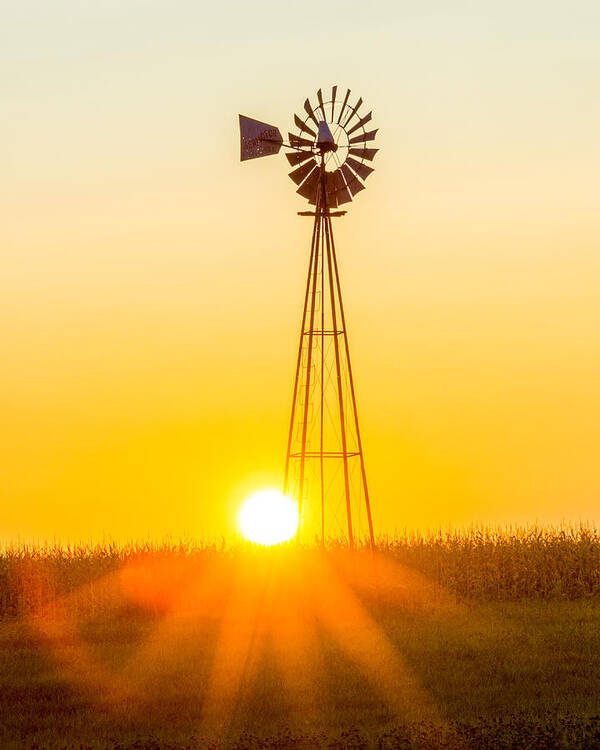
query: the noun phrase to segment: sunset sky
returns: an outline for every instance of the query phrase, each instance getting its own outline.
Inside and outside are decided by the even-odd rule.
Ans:
[[[376,532],[481,524],[600,520],[600,5],[596,2],[505,2],[257,3],[102,0],[92,2],[24,0],[4,7],[0,41],[3,116],[0,120],[0,275],[1,323],[0,540],[88,540],[231,536],[239,502],[257,488],[281,486],[311,225],[295,213],[307,207],[294,190],[283,155],[240,164],[237,115],[243,113],[288,130],[305,97],[336,84],[362,96],[380,130],[374,176],[335,228]]]

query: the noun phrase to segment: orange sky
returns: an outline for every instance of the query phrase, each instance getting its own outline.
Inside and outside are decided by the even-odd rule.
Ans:
[[[0,54],[8,116],[0,125],[2,223],[1,227],[2,427],[0,434],[0,539],[84,539],[230,535],[240,499],[258,487],[280,486],[310,231],[281,156],[243,164],[238,163],[237,112],[288,128],[306,96],[335,83],[363,96],[380,128],[376,173],[335,228],[376,530],[511,522],[600,520],[598,453],[600,441],[600,331],[599,327],[600,19],[597,4],[581,2],[563,11],[538,3],[428,4],[384,3],[365,21],[329,3],[316,22],[298,18],[284,6],[262,16],[223,3],[208,12],[193,4],[103,2],[89,9],[64,0],[49,7],[33,0],[9,9]]]

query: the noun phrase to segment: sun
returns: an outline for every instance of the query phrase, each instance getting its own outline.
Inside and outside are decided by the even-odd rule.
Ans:
[[[291,499],[278,490],[268,489],[255,492],[246,499],[240,509],[238,516],[238,525],[245,538],[255,543],[268,546],[282,543],[292,538],[297,532],[299,520],[297,504]]]

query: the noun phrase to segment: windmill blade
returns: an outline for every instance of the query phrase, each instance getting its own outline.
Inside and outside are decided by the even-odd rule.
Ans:
[[[372,119],[372,112],[370,112],[359,120],[351,129],[347,131],[347,136],[349,136],[355,131],[364,125]]]
[[[338,201],[338,206],[352,201],[352,197],[347,187],[343,187],[345,188],[337,193]]]
[[[242,161],[276,154],[280,151],[283,141],[280,131],[274,126],[239,114],[240,140],[240,160]]]
[[[336,195],[336,191],[335,172],[330,172],[332,173],[327,173],[326,178],[325,188],[326,192],[326,199],[327,207],[332,208],[336,208],[338,203]]]
[[[348,166],[344,163],[341,167],[342,172],[348,188],[353,197],[359,192],[364,189],[364,187],[356,175],[352,172]]]
[[[305,146],[312,147],[314,144],[314,142],[290,133],[288,133],[289,142],[292,147],[299,148]]]
[[[332,87],[332,92],[331,113],[331,120],[333,123],[335,105],[337,92],[337,85],[336,85]]]
[[[286,157],[291,166],[295,166],[312,157],[313,155],[311,151],[296,151],[298,152],[290,153],[286,154]]]
[[[326,174],[326,192],[328,197],[335,195],[339,187],[337,179],[338,175],[342,176],[341,175],[339,168],[334,171]],[[336,201],[337,204],[337,198]]]
[[[350,145],[357,143],[365,142],[374,140],[378,129],[370,131],[350,139],[349,142]]]
[[[296,169],[289,173],[289,177],[298,185],[300,185],[310,173],[314,170],[317,165],[317,161],[313,158],[312,160],[302,165]]]
[[[333,172],[335,188],[335,194],[338,205],[344,204],[352,201],[352,197],[346,185],[340,167],[334,172]]]
[[[307,125],[294,113],[294,121],[296,125],[301,131],[306,133],[316,138],[316,133]]]
[[[327,121],[326,120],[326,117],[321,89],[320,88],[317,92],[317,97],[319,102],[319,106],[322,112],[323,116],[323,120]]]
[[[363,100],[360,97],[357,103],[350,113],[344,124],[344,129],[345,129],[362,104]]]
[[[375,170],[368,166],[357,161],[351,157],[348,157],[345,163],[350,167],[364,180]]]
[[[304,108],[308,115],[313,121],[318,128],[318,122],[315,116],[310,103],[309,99],[307,98],[304,103]]]
[[[315,204],[316,202],[317,192],[319,185],[320,172],[318,168],[315,168],[301,186],[296,192],[304,198],[308,199],[309,203]]]
[[[337,121],[337,124],[340,124],[341,119],[346,107],[347,102],[351,91],[352,90],[348,89],[343,102]]]
[[[373,160],[375,155],[379,149],[370,149],[366,148],[362,149],[356,148],[349,148],[349,154],[371,161]]]

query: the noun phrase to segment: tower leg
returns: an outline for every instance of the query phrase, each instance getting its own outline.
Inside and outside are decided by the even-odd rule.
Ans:
[[[369,531],[370,542],[372,549],[375,545],[374,532],[372,518],[363,451],[359,425],[357,405],[350,356],[345,317],[336,255],[331,224],[331,218],[327,217],[333,264],[335,275],[337,292],[339,301],[341,322],[342,323],[347,365],[355,426],[361,469],[361,474],[364,493]]]
[[[314,267],[317,261],[320,230],[320,221],[318,216],[315,216],[311,244],[311,251],[306,286],[299,344],[297,362],[294,384],[288,441],[285,466],[283,491],[285,495],[289,490],[289,478],[290,458],[295,420],[296,404],[300,377],[303,346],[311,283],[312,276]]]
[[[350,493],[346,432],[343,397],[337,322],[335,296],[333,282],[333,277],[330,217],[324,217],[324,225],[327,256],[328,274],[333,330],[333,335],[335,354],[338,398],[341,436],[342,444],[342,452],[345,492],[349,543],[351,547],[354,545]]]
[[[299,487],[298,498],[298,509],[300,520],[302,517],[302,508],[304,488],[304,483],[306,463],[306,449],[309,405],[314,334],[315,302],[319,263],[321,261],[319,249],[321,245],[321,236],[322,224],[320,220],[317,226],[313,267],[313,272],[310,309],[310,317],[308,333],[307,368],[304,398],[301,447]],[[319,210],[319,200],[317,200],[317,207],[316,214]],[[304,327],[302,333],[304,336]]]
[[[321,236],[320,262],[321,274],[321,297],[320,301],[321,309],[321,319],[320,323],[321,331],[320,344],[321,342],[321,352],[320,393],[320,487],[321,509],[321,544],[325,545],[325,485],[324,462],[324,385],[325,363],[324,359],[325,337],[325,273],[323,247],[323,236]]]

